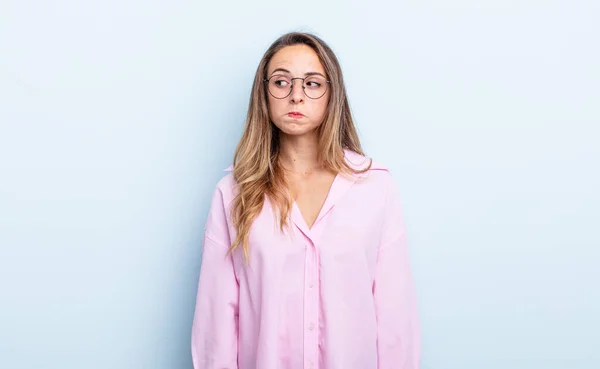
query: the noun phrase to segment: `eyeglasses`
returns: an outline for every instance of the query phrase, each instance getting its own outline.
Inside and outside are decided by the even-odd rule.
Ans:
[[[297,78],[290,78],[284,75],[274,75],[269,78],[262,80],[267,84],[269,93],[276,99],[282,99],[288,97],[291,93],[293,89],[293,80],[298,79],[302,80],[302,87],[306,96],[312,99],[319,99],[326,94],[330,81],[319,75],[310,76],[303,78],[295,77]]]

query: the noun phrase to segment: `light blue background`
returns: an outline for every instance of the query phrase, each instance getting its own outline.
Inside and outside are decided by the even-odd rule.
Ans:
[[[600,3],[596,1],[472,1],[273,1],[235,2],[107,0],[5,1],[0,2],[0,369],[190,369],[189,338],[200,260],[201,236],[212,189],[230,162],[244,123],[252,77],[262,53],[277,36],[292,29],[315,32],[331,45],[341,60],[352,107],[367,153],[391,167],[402,193],[423,330],[423,369],[600,369]]]

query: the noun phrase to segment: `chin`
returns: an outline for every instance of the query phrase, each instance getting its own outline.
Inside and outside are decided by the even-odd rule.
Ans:
[[[311,133],[319,127],[316,127],[294,123],[284,123],[279,125],[276,125],[282,133],[292,136],[300,136]]]

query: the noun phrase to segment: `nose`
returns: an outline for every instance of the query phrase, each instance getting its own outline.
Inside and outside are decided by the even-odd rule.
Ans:
[[[294,103],[298,103],[304,100],[303,80],[301,79],[294,79],[292,82],[292,91],[290,95],[291,97],[291,101]]]

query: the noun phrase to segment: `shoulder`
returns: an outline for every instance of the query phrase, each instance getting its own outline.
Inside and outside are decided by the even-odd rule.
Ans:
[[[223,190],[232,190],[235,186],[235,180],[233,174],[233,165],[230,165],[230,166],[224,169],[221,177],[217,184],[217,187]]]
[[[356,178],[356,189],[362,193],[365,198],[374,199],[380,199],[377,201],[383,201],[382,206],[387,207],[391,202],[394,203],[399,194],[399,190],[398,185],[388,166],[380,162],[357,153],[353,152],[347,150],[345,155],[348,163],[358,170],[363,170],[371,165],[369,169],[362,173],[355,174]]]
[[[222,171],[224,172],[213,189],[213,205],[217,205],[217,201],[222,207],[228,207],[233,200],[236,186],[235,181],[233,177],[232,166]]]
[[[345,149],[345,159],[350,167],[358,171],[362,171],[368,168],[370,168],[363,173],[357,173],[356,176],[363,179],[369,179],[369,182],[383,183],[389,186],[389,182],[393,181],[390,169],[388,166],[372,158],[367,157],[363,155],[347,149]]]

